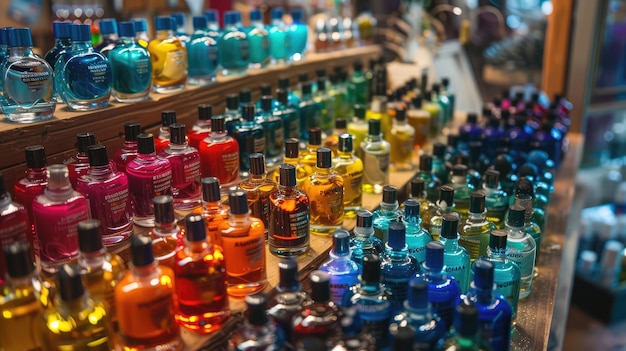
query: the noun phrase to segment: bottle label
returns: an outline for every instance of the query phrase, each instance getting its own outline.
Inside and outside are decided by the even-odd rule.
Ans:
[[[265,269],[264,250],[264,236],[259,236],[255,238],[245,237],[228,238],[223,236],[222,239],[225,256],[232,258],[226,260],[226,269],[229,275],[234,276],[242,276],[251,272]]]
[[[243,61],[248,61],[249,59],[249,44],[248,40],[245,39],[245,35],[243,38],[244,39],[239,41],[240,48],[241,58]]]
[[[110,70],[110,66],[105,62],[91,64],[87,67],[90,72],[92,76],[92,82],[100,84],[108,83],[109,78],[107,74]]]
[[[343,300],[344,296],[348,290],[353,286],[358,283],[358,279],[356,274],[351,275],[341,275],[339,276],[335,275],[331,275],[330,282],[330,288],[331,300],[341,307]]]
[[[31,66],[28,62],[24,64],[16,63],[8,66],[6,72],[4,88],[8,97],[18,104],[32,104],[41,101],[50,101],[52,97],[53,76],[46,66],[40,63],[38,66]]]
[[[424,246],[420,246],[418,247],[409,247],[408,250],[409,254],[416,258],[416,259],[420,265],[425,261],[426,253],[426,247]]]
[[[139,298],[126,297],[126,299],[120,299],[122,303],[117,305],[123,313],[118,313],[118,318],[122,335],[122,340],[125,336],[133,339],[150,340],[155,337],[162,337],[175,330],[175,320],[172,316],[176,313],[173,287],[159,286],[154,286],[150,289],[144,288],[147,293],[141,294],[142,298],[138,300]],[[135,290],[132,295],[137,296],[140,291]],[[167,276],[163,276],[160,278],[168,278],[171,283],[171,278]],[[167,279],[160,279],[161,283]]]
[[[170,168],[168,170],[160,174],[158,174],[152,177],[153,185],[154,196],[166,195],[170,193],[172,180],[172,172]]]
[[[16,241],[28,241],[28,234],[30,230],[27,219],[21,212],[15,212],[1,218],[0,233],[0,246],[4,247],[9,244]],[[1,264],[4,265],[4,262]]]
[[[222,154],[222,162],[223,162],[222,166],[227,174],[231,177],[236,176],[239,170],[239,154],[236,152],[232,153],[226,153]],[[219,182],[224,182],[221,178]],[[221,174],[221,172],[218,173]]]
[[[89,197],[90,206],[92,218],[96,218],[96,213],[104,212],[102,216],[98,215],[97,219],[101,220],[103,228],[103,235],[114,234],[119,228],[130,224],[132,208],[130,203],[128,186],[127,186],[122,189],[104,196],[104,203],[100,203]]]
[[[389,324],[391,317],[391,303],[384,299],[381,303],[366,305],[361,303],[357,303],[356,306],[357,313],[362,327],[363,332],[371,334],[374,339],[378,341],[381,340],[386,340]]]
[[[515,281],[506,281],[502,282],[494,281],[495,285],[494,294],[501,294],[511,305],[511,306],[515,312],[517,306],[517,302],[519,297],[520,285],[520,281],[519,280]]]
[[[319,196],[311,201],[311,211],[314,218],[317,217],[317,220],[315,224],[322,225],[334,225],[341,224],[343,217],[344,210],[343,201],[343,187],[331,183],[330,186],[323,188],[318,191]],[[341,222],[337,223],[339,219]]]
[[[507,258],[514,262],[519,266],[520,270],[521,277],[533,277],[534,271],[535,251],[525,253],[507,246]]]
[[[253,203],[249,203],[252,216],[258,218],[262,220],[266,228],[269,228],[270,206],[270,194],[257,190],[255,195],[256,199]]]
[[[145,58],[141,58],[134,60],[136,73],[141,77],[152,74],[150,58],[146,57]],[[144,81],[144,79],[143,78],[138,81]]]
[[[184,183],[199,182],[200,176],[200,161],[199,157],[195,156],[191,156],[183,158],[184,178]]]
[[[389,153],[376,154],[368,152],[364,152],[364,157],[363,161],[364,165],[364,180],[363,180],[365,184],[375,184],[384,185],[389,183]]]
[[[464,236],[460,236],[458,241],[459,245],[463,247],[467,250],[469,254],[472,259],[478,258],[481,254],[481,241],[479,236]],[[484,249],[483,252],[484,254]]]
[[[289,214],[288,219],[289,217],[289,226],[290,232],[287,236],[291,237],[300,238],[306,237],[309,233],[309,211],[301,211],[301,212]]]
[[[171,81],[176,81],[184,79],[186,74],[186,70],[187,64],[186,55],[184,51],[171,51],[167,53],[166,58],[159,76],[162,79],[167,79]]]
[[[266,141],[265,137],[261,137],[263,138],[256,138],[254,141],[254,152],[257,153],[261,153],[265,154],[266,145]]]
[[[74,258],[78,255],[78,248],[77,227],[78,223],[89,218],[89,212],[86,200],[80,199],[70,206],[74,208],[68,209],[66,205],[62,208],[55,206],[46,207],[39,205],[34,214],[35,226],[39,244],[39,255],[42,262],[50,263],[64,261]]]

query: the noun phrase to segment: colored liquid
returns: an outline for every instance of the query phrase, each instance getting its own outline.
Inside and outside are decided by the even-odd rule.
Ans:
[[[109,321],[113,323],[117,323],[117,316],[114,297],[114,289],[123,276],[125,269],[124,261],[117,255],[107,253],[97,258],[101,259],[99,263],[101,267],[91,267],[88,259],[79,258],[79,263],[84,270],[82,277],[83,285],[86,291],[93,297],[104,303]]]
[[[187,53],[184,46],[180,40],[175,38],[168,38],[166,33],[149,42],[148,49],[152,63],[152,83],[156,92],[172,92],[182,90],[185,86],[187,75]]]
[[[236,75],[245,73],[249,64],[250,53],[248,40],[246,34],[234,27],[226,27],[218,40],[218,51],[219,63],[222,68],[222,75]]]
[[[189,83],[195,85],[205,85],[214,82],[218,68],[218,54],[217,43],[214,39],[207,36],[203,33],[192,35],[188,44],[187,43],[188,59],[188,69]]]
[[[21,351],[35,351],[41,349],[42,319],[42,310],[35,291],[32,285],[30,284],[18,288],[10,295],[4,296],[0,302],[0,349],[4,350]]]
[[[219,139],[210,137],[208,142],[204,142],[199,145],[200,158],[201,162],[201,177],[216,177],[222,186],[235,183],[239,176],[239,147],[237,143],[233,138],[225,136]]]
[[[133,102],[140,101],[146,98],[150,92],[152,80],[152,63],[150,59],[150,55],[147,50],[133,41],[126,38],[123,38],[121,43],[108,53],[108,58],[111,65],[112,78],[111,87],[113,96],[120,102]]]
[[[294,189],[290,193],[280,192],[276,192],[270,195],[271,208],[268,236],[268,243],[270,252],[280,257],[295,257],[303,254],[309,249],[310,207],[309,198],[302,192]]]
[[[200,184],[200,154],[196,149],[189,147],[176,145],[170,145],[170,147],[165,149],[159,157],[165,158],[170,162],[172,173],[172,195],[174,199],[174,208],[182,210],[189,210],[194,208],[200,206],[201,189]]]
[[[288,59],[290,51],[290,47],[289,36],[287,30],[283,24],[272,26],[269,32],[270,55],[273,63],[277,63],[286,61]]]
[[[28,218],[28,214],[24,207],[16,203],[11,203],[10,198],[8,203],[0,209],[0,284],[4,280],[6,271],[6,265],[4,249],[5,246],[16,241],[28,241],[31,237],[31,228]]]
[[[356,218],[356,211],[362,207],[362,202],[363,163],[359,158],[348,155],[344,155],[334,159],[334,170],[344,179],[344,192],[343,199],[345,215],[346,218]]]
[[[343,188],[344,184],[343,178],[335,172],[330,173],[324,169],[324,173],[316,172],[309,178],[305,180],[303,188],[309,197],[311,206],[310,217],[311,233],[318,235],[329,235],[336,230],[340,228],[344,220]]]
[[[249,60],[252,68],[262,68],[268,65],[270,60],[270,40],[268,31],[264,28],[262,24],[259,24],[248,31],[247,35],[249,46]]]
[[[154,225],[154,215],[153,198],[162,195],[171,195],[172,171],[170,163],[166,160],[158,159],[153,155],[141,155],[129,163],[126,170],[129,184],[129,190],[133,207],[133,220],[137,225],[150,227]]]

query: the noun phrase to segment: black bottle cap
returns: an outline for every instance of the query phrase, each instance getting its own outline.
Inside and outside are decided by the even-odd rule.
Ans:
[[[249,323],[256,326],[262,326],[268,323],[268,317],[266,313],[267,309],[268,296],[263,293],[256,293],[258,294],[250,295],[245,297],[245,302],[247,306],[246,316]]]
[[[338,148],[339,151],[347,153],[351,153],[353,150],[353,143],[354,139],[351,134],[344,133],[339,135]]]
[[[214,177],[206,177],[201,179],[202,198],[204,202],[213,202],[220,201],[221,197],[220,192],[220,184],[218,179]]]
[[[378,255],[373,254],[369,254],[363,257],[363,268],[361,278],[362,282],[380,282],[381,278],[380,259]]]
[[[250,103],[246,103],[242,105],[242,118],[247,121],[253,121],[255,116],[255,108],[254,104]]]
[[[236,94],[228,94],[226,97],[226,108],[229,110],[238,110],[239,108],[240,103],[239,96]]]
[[[499,174],[500,174],[497,170],[491,169],[489,169],[485,171],[484,175],[485,183],[488,188],[496,188],[498,187],[499,179]]]
[[[263,154],[261,153],[253,153],[249,155],[249,162],[250,166],[249,170],[250,174],[255,175],[261,175],[265,174],[265,158]]]
[[[293,260],[282,260],[278,263],[279,275],[279,283],[277,289],[280,291],[293,291],[295,287],[299,287],[300,285],[297,262]]]
[[[387,185],[383,187],[382,200],[383,203],[394,204],[397,200],[397,188],[391,185]]]
[[[62,301],[72,301],[77,299],[84,295],[84,289],[79,267],[75,265],[64,264],[57,273],[58,292]]]
[[[298,139],[294,138],[290,138],[286,140],[285,141],[285,157],[288,158],[298,158],[299,154],[299,143]]]
[[[329,275],[325,272],[318,270],[311,272],[310,276],[311,290],[311,299],[316,302],[325,302],[330,300],[330,279]]]
[[[478,117],[476,113],[468,113],[467,116],[467,123],[472,124],[476,124],[478,121]]]
[[[312,90],[312,87],[311,82],[303,82],[301,88],[302,95],[306,95],[311,94]]]
[[[137,136],[138,146],[138,153],[141,154],[151,154],[155,152],[154,138],[152,134],[150,133],[141,133]]]
[[[467,167],[469,164],[470,157],[469,156],[467,152],[463,151],[461,151],[455,156],[454,161],[454,165],[463,165]]]
[[[357,216],[357,220],[356,227],[363,228],[371,228],[373,224],[373,215],[370,211],[366,210],[358,210],[356,214]]]
[[[530,163],[524,163],[518,168],[517,172],[519,177],[533,177],[533,178],[537,177],[538,172],[536,166]]]
[[[308,73],[304,72],[306,73],[302,73],[298,74],[298,80],[300,83],[304,83],[308,81],[309,79]]]
[[[353,63],[353,68],[355,72],[361,72],[363,69],[363,62],[359,60],[358,60]]]
[[[100,166],[104,166],[108,165],[109,161],[105,145],[99,144],[88,146],[87,151],[90,166],[94,166],[95,167]]]
[[[450,206],[453,204],[454,194],[454,188],[450,186],[446,185],[440,187],[439,198],[439,202],[445,202],[446,206]]]
[[[154,262],[154,257],[152,245],[152,241],[150,237],[142,235],[136,235],[131,238],[131,244],[132,264],[136,267],[140,267],[149,265]]]
[[[433,144],[433,155],[439,158],[443,159],[445,155],[446,147],[443,143],[437,142]]]
[[[164,127],[168,127],[172,124],[176,123],[177,121],[176,111],[162,111],[161,114],[161,118],[162,126]]]
[[[442,223],[441,234],[442,237],[448,239],[456,239],[458,235],[458,228],[459,218],[458,214],[453,212],[453,213],[444,214]]]
[[[378,135],[381,133],[381,129],[380,120],[372,119],[371,118],[368,122],[368,135]]]
[[[482,192],[476,191],[471,194],[469,212],[472,213],[480,214],[484,212],[485,210],[485,196]]]
[[[29,146],[25,148],[25,157],[27,168],[35,169],[47,167],[47,161],[44,147],[40,145],[32,145],[34,146]]]
[[[318,78],[317,81],[317,90],[320,91],[325,91],[326,89],[326,79],[324,78]]]
[[[425,192],[425,184],[423,179],[418,177],[413,177],[415,178],[412,178],[410,183],[411,185],[411,196],[416,198],[424,196],[423,195],[424,190]]]
[[[525,178],[519,178],[515,184],[515,195],[519,194],[523,194],[528,195],[534,198],[534,188],[532,183],[529,179]]]
[[[25,241],[16,241],[5,246],[4,249],[5,259],[8,276],[12,278],[21,278],[29,275],[36,269],[33,262],[29,244]]]
[[[415,330],[409,325],[394,323],[390,328],[390,333],[393,339],[392,346],[392,351],[410,351],[415,350],[413,346],[415,337]]]
[[[496,157],[496,158],[493,165],[496,170],[502,175],[506,175],[510,173],[512,171],[513,167],[513,161],[510,156],[509,156],[505,154],[501,154]]]
[[[388,230],[388,240],[387,244],[394,250],[401,250],[405,247],[406,243],[406,229],[405,225],[401,222],[390,222]]]
[[[327,72],[325,68],[321,67],[316,69],[316,75],[318,78],[322,78],[327,76]]]
[[[260,94],[261,96],[272,95],[272,85],[269,83],[264,83],[260,85]]]
[[[288,103],[288,91],[284,89],[277,89],[276,92],[277,99],[281,105],[287,105]]]
[[[213,116],[211,119],[211,132],[214,133],[222,133],[226,131],[225,124],[225,120],[224,116]]]
[[[419,217],[420,215],[420,202],[414,199],[409,199],[404,202],[404,210],[403,208],[405,218],[414,217]]]
[[[523,227],[525,223],[525,209],[523,206],[519,205],[514,205],[509,208],[509,212],[507,222],[507,224],[513,227]]]
[[[188,242],[192,242],[205,241],[207,237],[205,229],[205,223],[202,215],[198,214],[190,214],[185,217],[186,238]]]
[[[252,93],[250,89],[241,89],[239,92],[239,100],[240,104],[244,104],[251,103],[252,101]]]
[[[421,95],[414,97],[411,102],[417,109],[421,109],[423,104],[423,99]]]
[[[135,122],[130,122],[132,123],[126,123],[124,126],[125,141],[137,141],[137,137],[141,132],[141,128],[140,124]]]
[[[204,121],[211,121],[212,115],[213,115],[212,110],[212,105],[210,104],[199,104],[197,108],[198,114],[198,119]]]
[[[171,144],[180,145],[182,145],[186,143],[186,126],[183,124],[179,123],[175,123],[170,125],[170,140]]]
[[[162,224],[167,224],[175,222],[174,208],[173,203],[173,197],[169,195],[161,195],[153,198],[155,222]]]
[[[316,166],[319,168],[331,168],[332,166],[332,152],[330,149],[326,148],[319,148],[318,150],[317,148],[316,161]]]
[[[444,264],[443,260],[444,258],[444,245],[440,242],[432,241],[426,244],[426,256],[424,264],[425,268],[438,272],[442,271]]]
[[[507,231],[503,230],[499,230],[497,229],[491,231],[489,242],[489,246],[490,248],[498,250],[505,249],[507,244]]]
[[[88,219],[90,220],[85,220],[78,223],[78,239],[80,252],[85,253],[91,253],[100,251],[103,247],[102,236],[102,231],[101,222],[96,219]]]
[[[365,119],[366,111],[366,110],[365,106],[359,105],[355,105],[354,108],[354,116],[358,119],[362,120]]]
[[[342,130],[347,128],[347,123],[346,119],[342,118],[336,118],[335,121],[334,128],[337,129]]]
[[[77,147],[78,153],[83,154],[87,153],[87,148],[92,145],[96,143],[95,135],[92,133],[79,133],[76,135],[77,141]]]
[[[396,110],[396,114],[395,117],[397,121],[406,121],[406,109],[397,107],[395,110]]]
[[[431,172],[432,170],[432,155],[422,154],[419,158],[419,169],[420,171]]]
[[[280,76],[278,80],[278,85],[279,89],[281,89],[288,90],[290,86],[290,81],[289,77],[284,76]]]
[[[466,176],[467,172],[468,169],[466,165],[462,164],[457,164],[453,166],[452,172],[453,176]]]
[[[452,148],[455,149],[457,148],[459,139],[459,136],[455,134],[448,134],[447,139],[447,146]]]
[[[288,164],[281,164],[279,167],[279,182],[281,186],[296,186],[297,182],[296,173],[296,169],[294,165]]]
[[[270,94],[266,95],[261,96],[260,103],[261,101],[261,109],[266,112],[272,110],[272,108],[273,96]]]
[[[431,86],[431,90],[434,92],[438,93],[440,90],[440,84],[436,83],[433,83]]]
[[[309,136],[309,145],[321,145],[322,141],[321,133],[321,129],[317,127],[313,127],[308,130]]]
[[[494,264],[486,258],[480,256],[474,263],[474,284],[476,288],[484,290],[489,289],[489,290],[493,289],[494,275]]]
[[[229,200],[230,210],[232,214],[245,214],[249,213],[248,203],[247,196],[247,192],[244,190],[231,190],[229,193]]]
[[[454,322],[454,327],[458,334],[462,337],[466,338],[470,338],[474,337],[477,333],[479,324],[478,310],[473,304],[461,303],[457,306]]]

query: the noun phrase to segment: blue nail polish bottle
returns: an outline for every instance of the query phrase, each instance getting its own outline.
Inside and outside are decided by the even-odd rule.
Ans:
[[[224,16],[224,28],[218,41],[218,47],[219,63],[221,67],[221,74],[225,76],[245,74],[249,64],[249,45],[247,37],[243,30],[241,22],[241,14],[237,11],[227,11]]]

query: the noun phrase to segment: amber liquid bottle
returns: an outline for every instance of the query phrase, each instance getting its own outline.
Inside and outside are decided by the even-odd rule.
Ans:
[[[132,265],[115,289],[115,302],[117,309],[121,312],[118,317],[120,330],[119,334],[120,342],[123,350],[162,351],[177,351],[180,345],[179,328],[175,321],[176,304],[175,299],[174,275],[172,270],[168,267],[158,265],[154,259],[151,238],[143,236],[135,236],[131,240]]]
[[[174,212],[173,197],[169,195],[161,195],[153,199],[155,218],[155,226],[147,233],[152,241],[154,259],[160,264],[173,269],[174,265],[176,252],[182,245],[184,234],[184,230],[179,227],[176,222]]]
[[[283,164],[289,164],[294,166],[296,170],[296,176],[298,188],[302,186],[304,181],[307,177],[306,171],[302,166],[299,161],[299,143],[298,139],[294,138],[290,138],[285,141],[285,153],[283,159]],[[277,168],[272,171],[270,178],[277,183],[281,182],[280,181],[280,175],[279,168]]]
[[[249,164],[250,166],[248,179],[243,180],[237,187],[243,190],[246,190],[248,198],[248,205],[251,211],[251,215],[262,220],[265,228],[265,233],[266,239],[270,220],[270,195],[278,190],[277,183],[268,178],[265,169],[265,158],[263,154],[259,153],[254,153],[249,155]]]
[[[228,294],[232,296],[243,297],[263,290],[267,284],[265,256],[264,227],[262,220],[249,215],[247,195],[246,190],[231,190],[229,194],[230,211],[228,220],[219,225],[226,265]]]
[[[270,199],[271,204],[270,213],[268,240],[269,249],[271,253],[279,257],[293,257],[302,255],[308,251],[310,238],[309,231],[310,226],[309,222],[310,218],[310,204],[308,196],[297,188],[296,169],[295,165],[283,164],[279,167],[280,179],[278,191],[271,194]]]
[[[321,148],[322,140],[321,129],[316,127],[308,129],[309,139],[308,144],[305,150],[301,151],[299,155],[299,162],[304,171],[303,175],[305,178],[311,175],[315,170],[317,153],[317,149]]]
[[[221,203],[220,184],[218,179],[214,177],[206,177],[201,179],[202,201],[202,209],[195,211],[204,217],[207,238],[208,242],[220,246],[222,245],[221,236],[219,230],[220,224],[228,219],[229,206]]]
[[[186,234],[186,246],[177,252],[175,268],[176,292],[178,303],[177,308],[176,319],[179,325],[194,332],[209,333],[218,330],[229,316],[229,303],[226,288],[226,272],[222,247],[207,242],[204,220],[201,215],[191,214],[185,218]]]
[[[332,170],[332,153],[330,149],[320,147],[317,151],[317,165],[313,174],[304,182],[304,190],[311,201],[310,221],[311,227],[311,233],[318,235],[329,235],[336,230],[341,228],[344,218],[344,194],[343,196],[344,183],[343,178],[336,172]]]

